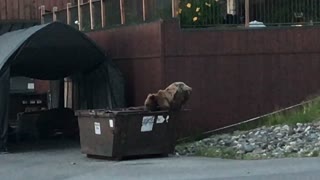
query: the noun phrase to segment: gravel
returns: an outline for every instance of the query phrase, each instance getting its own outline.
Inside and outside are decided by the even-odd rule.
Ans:
[[[315,123],[298,123],[292,126],[288,125],[280,125],[268,127],[265,126],[247,131],[236,131],[229,134],[215,135],[195,142],[176,146],[176,154],[180,156],[192,156],[196,155],[216,157],[223,157],[226,153],[228,154],[227,158],[238,159],[265,159],[272,158],[295,157],[315,157],[319,156],[320,146],[320,122]]]

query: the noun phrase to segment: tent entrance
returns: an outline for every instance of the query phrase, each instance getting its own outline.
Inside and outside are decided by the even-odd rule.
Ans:
[[[37,88],[34,92],[23,90],[17,91],[17,89],[12,90],[12,83],[11,88],[9,106],[8,140],[8,147],[14,151],[25,151],[32,147],[32,149],[40,149],[33,146],[36,144],[45,147],[51,146],[55,144],[59,146],[62,144],[67,145],[74,144],[79,145],[79,130],[76,117],[74,115],[74,110],[72,106],[72,100],[73,101],[71,89],[72,85],[72,81],[69,77],[63,80],[49,81],[50,85],[46,92],[37,93]],[[22,82],[15,83],[15,87],[26,85]],[[32,83],[28,83],[29,88],[33,88]]]

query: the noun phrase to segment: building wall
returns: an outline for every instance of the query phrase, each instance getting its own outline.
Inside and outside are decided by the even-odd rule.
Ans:
[[[156,90],[162,87],[162,64],[161,62],[162,58],[161,53],[162,55],[161,39],[159,38],[161,35],[161,24],[158,22],[152,22],[154,23],[129,26],[125,28],[116,28],[103,31],[97,31],[89,33],[88,34],[97,44],[109,54],[120,68],[127,82],[126,87],[127,95],[130,105],[143,105],[144,100],[148,93]]]
[[[227,31],[203,30],[180,30],[178,20],[164,22],[160,21],[136,26],[126,26],[114,29],[92,32],[87,35],[98,43],[104,50],[109,52],[124,74],[127,81],[128,96],[132,105],[138,106],[143,104],[145,98],[149,92],[155,92],[158,88],[162,88],[175,81],[183,81],[195,89],[187,107],[192,110],[179,125],[179,133],[181,137],[204,131],[211,130],[255,117],[272,111],[278,108],[293,105],[318,92],[320,88],[320,60],[320,49],[318,43],[320,28],[315,27],[254,30],[231,30]]]

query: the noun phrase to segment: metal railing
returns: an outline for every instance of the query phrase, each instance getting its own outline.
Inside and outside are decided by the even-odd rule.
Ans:
[[[42,6],[42,21],[46,22],[58,20],[64,22],[82,30],[98,29],[107,26],[111,26],[121,24],[141,23],[146,21],[150,21],[161,18],[165,19],[175,17],[179,17],[181,26],[185,28],[210,27],[249,27],[251,21],[257,21],[261,22],[266,26],[291,26],[314,25],[320,23],[320,0],[84,0],[77,0],[75,4],[68,4],[66,9],[58,10],[55,6],[51,12],[45,14]]]
[[[41,11],[42,23],[47,23],[53,21],[60,21],[70,25],[80,30],[85,31],[92,29],[99,29],[107,26],[111,26],[123,24],[144,23],[142,22],[155,20],[161,18],[172,18],[172,0],[78,0],[71,3],[66,4],[67,9],[58,9],[55,5],[51,12],[45,13],[45,7],[43,6],[40,7]]]
[[[209,27],[216,26],[220,27],[231,26],[249,26],[248,22],[255,21],[261,22],[267,26],[285,26],[313,25],[320,22],[320,0],[181,0],[179,6],[179,14],[182,26],[189,27]]]

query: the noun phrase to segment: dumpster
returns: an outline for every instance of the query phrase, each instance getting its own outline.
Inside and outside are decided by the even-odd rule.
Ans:
[[[108,157],[116,159],[121,159],[128,156],[147,155],[167,155],[174,152],[175,142],[176,142],[174,125],[179,113],[170,113],[167,111],[158,111],[152,112],[141,110],[123,109],[111,110],[98,109],[94,110],[80,110],[76,111],[76,116],[78,116],[78,121],[80,133],[81,152],[88,155],[88,157],[93,156],[97,156]]]

